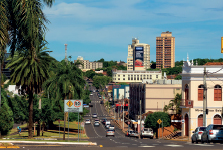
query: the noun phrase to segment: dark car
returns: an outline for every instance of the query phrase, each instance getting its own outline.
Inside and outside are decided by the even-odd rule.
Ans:
[[[104,104],[104,102],[102,101],[100,101],[100,104]]]
[[[102,124],[106,124],[104,123],[108,120],[105,118],[102,119]]]

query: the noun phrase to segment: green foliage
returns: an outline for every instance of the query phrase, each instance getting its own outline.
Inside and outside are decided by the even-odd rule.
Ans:
[[[101,89],[105,87],[105,85],[107,85],[111,80],[111,78],[107,76],[95,76],[93,79],[93,86],[95,86],[98,90],[100,88]]]
[[[120,83],[117,84],[119,85],[129,85],[129,84],[124,82],[120,82]]]
[[[178,80],[182,80],[182,76],[180,75],[178,75],[173,79]]]
[[[86,88],[84,91],[83,96],[83,102],[84,104],[88,104],[91,103],[90,97],[89,96],[91,92]]]
[[[166,113],[164,112],[155,112],[153,113],[148,115],[146,119],[145,120],[145,127],[147,128],[151,128],[155,131],[159,128],[159,124],[156,122],[160,119],[161,119],[163,123],[163,127],[167,127],[170,126],[171,122],[170,116]]]
[[[91,79],[94,79],[92,78],[96,75],[95,71],[91,70],[89,70],[85,72],[85,76]]]
[[[127,66],[119,65],[117,66],[117,70],[127,70]]]
[[[12,129],[14,124],[13,113],[11,109],[8,105],[8,98],[5,92],[3,91],[5,90],[0,90],[2,91],[1,95],[2,99],[1,100],[0,119],[0,130],[2,135],[7,135],[10,130]]]
[[[166,112],[171,109],[171,110],[175,110],[176,112],[176,114],[181,114],[181,110],[180,106],[182,98],[182,95],[178,93],[177,93],[174,99],[172,100],[170,100],[169,105],[165,105],[164,108],[164,112]]]

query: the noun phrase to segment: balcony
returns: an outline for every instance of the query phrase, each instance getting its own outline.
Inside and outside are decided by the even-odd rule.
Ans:
[[[181,101],[180,108],[193,108],[193,100],[188,100],[182,99]]]

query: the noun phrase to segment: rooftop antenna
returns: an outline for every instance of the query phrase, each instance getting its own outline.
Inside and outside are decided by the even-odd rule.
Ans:
[[[64,44],[65,46],[65,60],[67,63],[67,45],[69,44]]]

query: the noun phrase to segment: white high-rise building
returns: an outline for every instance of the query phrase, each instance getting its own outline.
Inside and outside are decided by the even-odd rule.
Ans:
[[[150,45],[142,43],[139,43],[139,40],[137,38],[133,38],[132,40],[132,44],[130,45],[128,45],[128,49],[127,64],[127,70],[145,70],[150,68]]]

